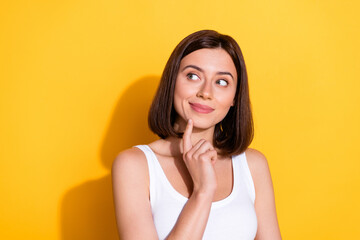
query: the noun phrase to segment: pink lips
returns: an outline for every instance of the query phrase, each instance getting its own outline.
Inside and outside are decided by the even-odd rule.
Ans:
[[[200,113],[204,113],[206,114],[211,112],[215,110],[214,109],[206,105],[204,105],[197,103],[189,103],[192,109],[197,112]]]

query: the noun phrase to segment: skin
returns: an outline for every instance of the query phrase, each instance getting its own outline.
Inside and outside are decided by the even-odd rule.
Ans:
[[[222,48],[216,49],[201,49],[189,54],[181,61],[174,94],[174,107],[178,115],[174,127],[179,131],[185,131],[182,139],[171,137],[150,143],[149,147],[154,151],[165,174],[174,188],[188,200],[180,215],[176,224],[168,236],[168,239],[202,239],[211,208],[211,203],[225,198],[231,193],[233,185],[231,159],[220,156],[213,146],[213,137],[215,125],[223,119],[232,105],[236,90],[237,78],[236,69],[230,56]],[[115,207],[118,227],[121,239],[158,239],[155,227],[152,218],[149,196],[149,175],[145,155],[138,148],[133,148],[120,153],[113,163],[112,174],[113,179]],[[249,167],[254,181],[256,197],[255,208],[258,220],[258,231],[255,239],[281,239],[277,220],[272,182],[266,158],[259,151],[252,149],[246,149],[246,154]]]

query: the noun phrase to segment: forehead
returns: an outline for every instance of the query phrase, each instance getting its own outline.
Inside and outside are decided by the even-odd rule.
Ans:
[[[205,70],[223,71],[227,71],[232,73],[232,74],[236,75],[236,68],[233,61],[231,57],[224,49],[220,48],[211,49],[209,48],[204,48],[195,51],[189,54],[182,59],[180,63],[180,70],[188,65],[195,65]]]

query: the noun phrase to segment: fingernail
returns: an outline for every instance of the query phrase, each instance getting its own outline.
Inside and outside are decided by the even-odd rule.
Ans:
[[[192,119],[189,119],[188,122],[190,125],[192,123]]]

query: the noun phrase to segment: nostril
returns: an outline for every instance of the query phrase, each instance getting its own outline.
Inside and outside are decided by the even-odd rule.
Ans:
[[[211,99],[211,94],[208,92],[199,91],[196,95],[197,97],[205,99]]]

